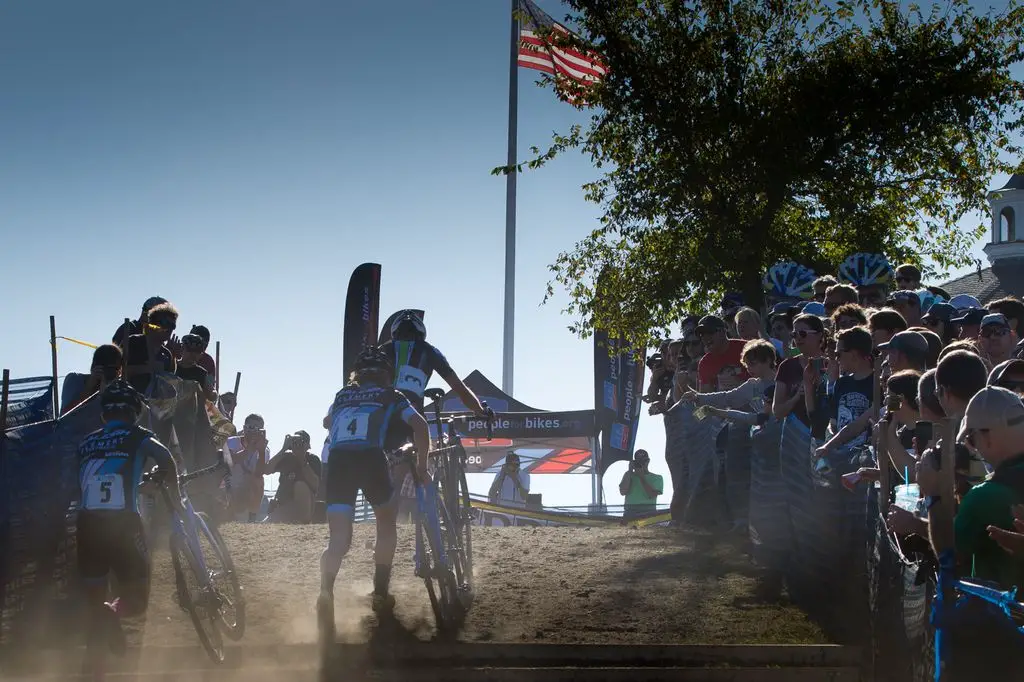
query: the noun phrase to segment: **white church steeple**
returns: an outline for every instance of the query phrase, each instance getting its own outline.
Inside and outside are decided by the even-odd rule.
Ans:
[[[993,267],[998,262],[1013,259],[1024,258],[1024,173],[1015,173],[1004,187],[989,193],[988,198],[991,209],[992,225],[989,243],[983,249]]]

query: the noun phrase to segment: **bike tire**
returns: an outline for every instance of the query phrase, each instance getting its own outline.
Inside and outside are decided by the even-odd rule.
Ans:
[[[212,524],[206,512],[197,512],[196,516],[202,519],[202,523],[198,525],[197,530],[206,536],[218,559],[223,570],[219,576],[212,570],[211,580],[217,592],[234,612],[234,618],[228,616],[223,606],[218,612],[218,621],[224,634],[233,641],[240,641],[244,635],[246,624],[246,607],[245,596],[232,558],[217,528]],[[231,594],[226,594],[225,587],[230,587]],[[209,571],[209,556],[207,556],[207,567]]]
[[[468,611],[474,599],[474,582],[472,540],[473,513],[468,488],[468,484],[464,467],[460,467],[461,501],[459,508],[459,526],[460,530],[459,537],[462,546],[463,574],[463,585],[460,585],[460,596],[462,600],[464,609]]]
[[[439,589],[434,586],[435,575],[434,564],[434,557],[431,549],[432,543],[425,542],[424,537],[431,535],[425,531],[423,520],[418,518],[416,524],[416,547],[420,549],[421,554],[417,571],[423,580],[438,629],[442,631],[445,615],[438,597]]]
[[[443,622],[438,624],[442,631],[452,631],[460,625],[464,614],[462,601],[460,598],[455,566],[459,560],[459,551],[456,529],[442,499],[437,497],[437,510],[440,532],[435,540],[429,532],[428,537],[434,557],[446,556],[447,562],[434,562],[435,575],[438,583],[438,599],[443,615]],[[443,548],[436,546],[437,540],[444,544]]]
[[[217,617],[196,606],[192,594],[187,594],[187,604],[182,604],[187,610],[202,647],[214,663],[220,664],[224,663],[224,648]],[[197,560],[181,533],[174,533],[171,537],[170,543],[173,567],[176,577],[187,585],[187,576],[191,575],[196,586],[201,590],[200,575]],[[209,623],[209,630],[204,626]]]

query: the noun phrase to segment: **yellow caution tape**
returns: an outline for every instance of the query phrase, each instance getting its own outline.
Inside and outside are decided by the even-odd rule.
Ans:
[[[98,348],[98,346],[94,344],[84,341],[64,336],[58,336],[55,338],[66,340],[79,345],[94,349]]]

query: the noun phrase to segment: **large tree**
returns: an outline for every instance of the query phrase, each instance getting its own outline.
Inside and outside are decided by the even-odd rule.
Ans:
[[[925,12],[892,0],[567,0],[579,37],[552,37],[601,54],[610,72],[601,84],[581,90],[571,82],[546,81],[566,100],[573,94],[594,108],[589,124],[568,130],[517,170],[537,167],[569,149],[580,148],[604,174],[584,187],[586,198],[603,206],[601,226],[554,262],[549,297],[557,286],[567,290],[573,331],[586,337],[595,326],[622,333],[643,345],[686,313],[711,308],[722,290],[740,290],[756,301],[763,272],[776,261],[794,259],[823,273],[832,272],[845,256],[857,251],[883,252],[892,260],[933,261],[941,268],[968,264],[970,248],[984,228],[964,233],[956,226],[963,217],[986,211],[985,196],[993,174],[1010,170],[1004,159],[1020,157],[1010,136],[1022,123],[1022,83],[1014,78],[1010,67],[1021,60],[1024,13],[1015,3],[1001,14],[977,15],[966,1],[953,1]]]

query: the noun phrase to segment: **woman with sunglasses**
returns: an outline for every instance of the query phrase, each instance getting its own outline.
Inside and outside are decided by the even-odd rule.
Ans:
[[[167,347],[176,327],[179,312],[171,303],[162,303],[149,310],[148,320],[143,326],[143,334],[129,336],[126,353],[127,357],[125,375],[130,384],[141,393],[145,394],[149,386],[153,374],[163,372],[174,374],[176,367],[175,357]]]
[[[821,440],[824,436],[827,423],[820,418],[826,413],[817,407],[823,396],[826,365],[824,355],[827,345],[826,330],[822,319],[813,315],[801,314],[794,319],[792,339],[800,354],[782,362],[777,373],[772,410],[774,416],[781,421],[791,415],[811,432],[812,437]]]

